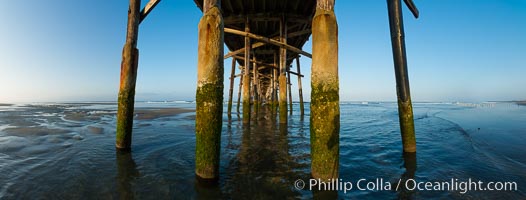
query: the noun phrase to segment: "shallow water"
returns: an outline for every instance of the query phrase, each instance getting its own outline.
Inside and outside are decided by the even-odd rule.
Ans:
[[[462,194],[458,191],[417,191],[376,188],[372,191],[354,188],[346,193],[320,192],[294,189],[295,180],[301,179],[308,183],[310,175],[309,103],[304,117],[299,116],[298,105],[294,103],[294,110],[287,127],[279,126],[274,117],[263,109],[258,118],[250,127],[243,127],[239,117],[234,114],[231,119],[224,115],[221,150],[220,179],[218,185],[204,185],[197,182],[194,173],[194,150],[195,146],[194,127],[195,112],[191,112],[145,120],[135,120],[132,153],[116,153],[114,146],[115,114],[116,105],[95,103],[55,104],[0,105],[0,198],[11,199],[76,199],[81,198],[110,199],[123,198],[154,199],[215,199],[219,198],[246,199],[273,199],[321,197],[389,199],[401,198],[518,199],[526,198],[526,159],[523,155],[526,149],[526,107],[508,103],[462,104],[414,103],[415,121],[418,154],[402,155],[396,103],[341,103],[340,156],[340,179],[354,183],[362,178],[375,183],[377,187],[412,178],[418,181],[449,181],[453,178],[460,180],[517,182],[518,191],[472,191]],[[172,103],[161,102],[157,103],[137,103],[136,107],[145,108],[194,108],[196,104],[180,102]]]

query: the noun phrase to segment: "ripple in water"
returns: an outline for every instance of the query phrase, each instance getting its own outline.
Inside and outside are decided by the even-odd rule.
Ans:
[[[304,117],[299,116],[298,105],[294,103],[294,114],[290,117],[287,128],[277,123],[276,116],[264,109],[249,127],[244,127],[239,116],[234,114],[230,120],[225,113],[221,143],[220,181],[215,185],[204,185],[197,182],[194,173],[195,127],[195,114],[192,110],[195,104],[174,102],[164,104],[138,103],[138,116],[134,122],[133,149],[131,153],[116,152],[114,146],[115,115],[116,105],[109,103],[2,105],[0,115],[0,198],[13,199],[72,199],[95,198],[99,199],[132,198],[250,199],[331,198],[383,199],[444,198],[465,199],[478,198],[525,198],[526,160],[522,155],[526,138],[526,108],[506,103],[498,103],[492,106],[470,106],[450,104],[414,104],[418,154],[402,154],[396,103],[341,103],[340,156],[340,179],[355,182],[360,179],[395,184],[400,180],[435,181],[466,180],[470,178],[477,181],[516,181],[519,191],[470,191],[462,195],[457,191],[411,191],[405,188],[399,190],[363,191],[354,188],[351,192],[325,193],[294,189],[294,183],[298,178],[307,181],[310,177],[310,156],[309,103]]]

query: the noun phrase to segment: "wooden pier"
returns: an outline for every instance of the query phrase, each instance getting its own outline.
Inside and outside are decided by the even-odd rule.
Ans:
[[[338,60],[338,26],[334,10],[335,0],[194,0],[198,8],[204,12],[198,27],[198,49],[196,107],[196,174],[199,178],[217,180],[219,176],[219,158],[223,108],[223,93],[224,59],[232,58],[229,80],[227,115],[232,115],[234,83],[236,78],[240,78],[237,105],[237,113],[242,113],[243,124],[249,126],[251,121],[261,119],[250,115],[257,115],[262,104],[270,107],[273,113],[279,112],[280,129],[286,130],[288,115],[292,115],[292,105],[291,76],[296,76],[298,80],[300,115],[304,115],[301,66],[299,60],[300,56],[312,58],[311,75],[310,129],[311,145],[311,172],[313,177],[325,180],[338,178],[339,160],[339,140],[340,124]],[[139,25],[161,0],[152,0],[139,12],[140,0],[130,0],[130,9],[128,13],[128,29],[126,42],[123,52],[117,121],[116,148],[123,150],[130,150],[131,146],[135,84],[138,66],[138,55],[137,42]],[[416,148],[411,101],[410,97],[400,0],[387,0],[390,23],[398,96],[400,122],[404,151],[415,152]],[[301,49],[312,35],[312,54]],[[417,17],[418,13],[411,0],[403,0]],[[223,45],[228,46],[228,51],[224,52]]]

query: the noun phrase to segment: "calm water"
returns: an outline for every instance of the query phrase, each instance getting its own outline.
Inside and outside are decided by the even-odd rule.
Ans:
[[[131,154],[116,153],[114,147],[115,114],[116,106],[112,104],[26,104],[0,106],[0,199],[108,199],[125,198],[152,199],[280,199],[291,198],[334,197],[334,193],[323,193],[294,189],[296,179],[308,180],[310,176],[309,103],[303,120],[299,115],[298,105],[294,104],[294,113],[289,119],[288,127],[280,127],[269,113],[261,112],[258,122],[253,122],[250,127],[243,127],[239,117],[234,114],[231,120],[224,114],[219,184],[213,186],[197,183],[194,174],[194,123],[195,113],[189,112],[177,115],[146,120],[136,120],[134,126],[133,149]],[[449,198],[468,199],[477,198],[526,199],[526,107],[509,103],[449,104],[415,103],[414,107],[418,154],[414,155],[402,155],[396,103],[341,103],[340,160],[340,179],[354,183],[361,178],[374,182],[378,179],[394,184],[400,179],[413,178],[418,181],[449,181],[453,178],[460,180],[489,181],[512,181],[517,183],[518,191],[470,191],[462,195],[457,191],[417,191],[401,190],[360,191],[355,188],[347,193],[338,192],[338,198],[370,199],[423,198]],[[194,108],[195,104],[186,103],[138,103],[136,107]]]

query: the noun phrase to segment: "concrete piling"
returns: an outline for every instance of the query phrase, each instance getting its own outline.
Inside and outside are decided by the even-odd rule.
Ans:
[[[219,0],[205,0],[203,10],[204,14],[200,21],[198,30],[199,34],[198,39],[198,76],[196,98],[196,143],[195,170],[196,176],[202,179],[213,180],[217,179],[219,175],[219,164],[220,142],[222,124],[223,102],[223,75],[224,71],[223,62],[223,43],[224,37],[223,26],[223,19],[221,13]]]
[[[338,61],[338,27],[334,11],[334,0],[317,0],[316,12],[312,22],[312,48],[313,52],[312,57],[311,84],[311,115],[310,119],[311,147],[311,169],[312,177],[319,178],[323,180],[334,179],[338,177],[339,163],[339,137],[340,121],[339,98]]]
[[[127,33],[126,42],[123,49],[122,56],[119,93],[118,96],[118,105],[116,131],[116,148],[119,150],[130,150],[131,148],[133,123],[134,103],[136,80],[137,75],[139,51],[136,47],[137,45],[140,17],[140,12],[141,0],[130,0],[128,15]]]

